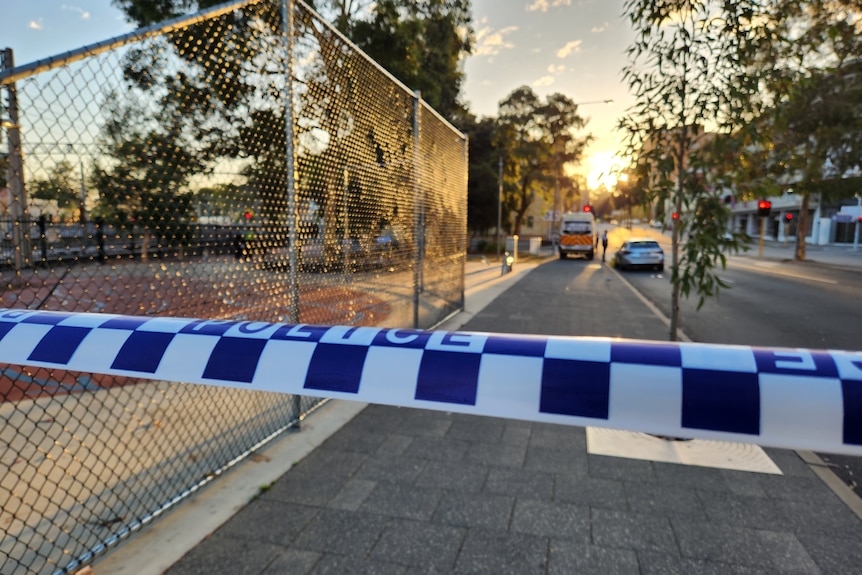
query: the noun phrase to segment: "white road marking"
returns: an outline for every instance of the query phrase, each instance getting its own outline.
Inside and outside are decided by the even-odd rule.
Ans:
[[[839,282],[835,280],[810,276],[776,269],[763,269],[766,267],[748,265],[729,259],[728,263],[734,267],[757,272],[794,278],[809,281],[824,283],[832,285],[837,285]]]

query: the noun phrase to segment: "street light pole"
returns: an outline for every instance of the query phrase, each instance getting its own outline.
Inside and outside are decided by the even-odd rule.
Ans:
[[[502,240],[501,236],[502,210],[503,184],[503,160],[502,156],[499,156],[498,161],[498,203],[497,226],[496,251],[498,261],[500,257],[500,245]]]

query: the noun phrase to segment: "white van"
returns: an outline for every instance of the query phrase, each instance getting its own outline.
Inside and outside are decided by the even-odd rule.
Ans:
[[[584,212],[580,213],[568,213],[562,216],[560,227],[559,254],[561,259],[567,258],[569,254],[583,255],[592,261],[595,251],[596,227],[595,218],[592,212]]]

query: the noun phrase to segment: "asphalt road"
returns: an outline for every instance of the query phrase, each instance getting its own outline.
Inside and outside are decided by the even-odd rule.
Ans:
[[[680,322],[683,333],[694,341],[708,343],[862,351],[860,294],[862,290],[862,273],[804,262],[786,261],[779,262],[730,255],[727,267],[718,274],[731,287],[720,291],[717,297],[708,298],[701,308],[697,309],[697,297],[682,298],[680,304]],[[668,260],[665,272],[660,274],[653,271],[621,271],[622,276],[664,314],[670,317],[671,291],[669,263],[670,243],[666,239],[663,246]],[[862,498],[862,458],[820,453],[819,455],[846,484]],[[608,257],[620,244],[625,233],[612,234]]]

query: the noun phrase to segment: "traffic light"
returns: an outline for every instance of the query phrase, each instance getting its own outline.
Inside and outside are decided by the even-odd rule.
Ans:
[[[243,217],[244,218],[246,222],[250,222],[253,216],[252,212],[248,210],[244,212]]]
[[[587,204],[588,205],[584,205],[583,210],[585,212],[592,212],[592,208],[591,205]]]
[[[786,223],[790,223],[792,221],[793,217],[794,216],[790,213],[786,213],[784,217]]]
[[[674,220],[678,220],[679,218],[679,213],[677,212],[673,212],[672,215],[672,219]]]
[[[770,215],[771,205],[771,201],[761,200],[758,203],[758,217],[767,217]]]

